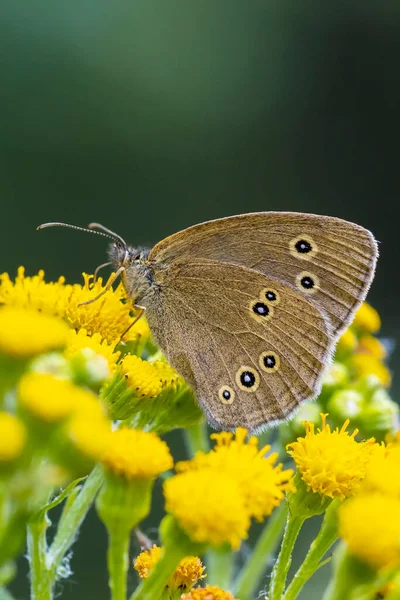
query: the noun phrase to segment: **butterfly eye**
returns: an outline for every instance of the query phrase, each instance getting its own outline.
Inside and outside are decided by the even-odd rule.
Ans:
[[[317,246],[313,240],[307,235],[302,235],[295,238],[290,241],[289,246],[291,254],[301,259],[308,260],[314,256],[318,250]]]
[[[257,371],[251,367],[245,366],[241,366],[238,370],[236,374],[236,382],[239,388],[244,391],[249,392],[254,392],[258,389],[260,382],[260,377]]]
[[[316,292],[320,288],[319,279],[317,276],[309,272],[302,272],[297,276],[296,281],[297,286],[304,292],[311,294]]]
[[[271,351],[266,351],[261,354],[259,358],[259,362],[260,368],[264,371],[268,373],[272,373],[276,371],[280,368],[280,358],[275,352]]]
[[[218,394],[220,401],[224,404],[232,404],[235,398],[235,394],[234,390],[230,387],[226,385],[220,388]]]

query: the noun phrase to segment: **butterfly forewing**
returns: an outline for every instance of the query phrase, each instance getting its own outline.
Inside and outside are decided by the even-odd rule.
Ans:
[[[373,277],[377,255],[377,245],[371,233],[362,227],[337,218],[297,213],[269,212],[243,215],[212,221],[192,227],[167,238],[155,246],[150,253],[149,260],[159,266],[168,266],[175,261],[192,260],[199,258],[241,265],[277,279],[303,295],[322,312],[331,325],[333,337],[337,337],[351,321],[356,310],[365,297]]]

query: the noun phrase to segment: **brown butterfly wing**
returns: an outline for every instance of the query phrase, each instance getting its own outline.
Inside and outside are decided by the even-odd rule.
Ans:
[[[147,315],[150,327],[171,364],[180,372],[193,387],[210,422],[220,428],[233,429],[240,425],[248,427],[252,431],[259,430],[268,423],[286,418],[302,401],[318,395],[321,377],[332,350],[330,327],[316,307],[300,293],[256,271],[239,266],[204,260],[175,262],[167,269],[155,272],[160,286],[158,292],[147,299]],[[247,372],[255,378],[254,386],[247,387],[246,376],[242,383],[241,376]]]
[[[175,234],[158,243],[150,252],[149,261],[159,267],[168,266],[175,261],[190,260],[201,258],[244,266],[281,281],[300,293],[321,310],[332,325],[332,335],[337,337],[352,320],[355,312],[365,297],[373,277],[378,253],[376,243],[372,234],[360,226],[337,218],[299,213],[267,212],[241,215],[207,222]]]

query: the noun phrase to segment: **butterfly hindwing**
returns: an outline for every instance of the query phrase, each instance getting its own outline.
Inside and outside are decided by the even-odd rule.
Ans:
[[[332,349],[332,334],[329,324],[317,308],[299,292],[272,278],[268,278],[260,272],[240,266],[204,260],[176,262],[158,274],[161,289],[148,301],[147,312],[149,324],[170,362],[194,388],[210,422],[223,429],[233,429],[239,422],[253,431],[261,428],[267,423],[287,417],[301,402],[316,395],[320,388],[320,381]]]

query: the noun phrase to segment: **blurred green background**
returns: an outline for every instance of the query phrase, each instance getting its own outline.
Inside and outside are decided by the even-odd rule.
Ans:
[[[105,259],[105,240],[66,230],[34,231],[38,223],[59,219],[80,225],[99,220],[135,244],[151,244],[181,228],[207,219],[256,210],[290,210],[327,214],[353,220],[371,229],[380,241],[381,257],[369,300],[382,313],[384,337],[399,338],[400,319],[398,315],[399,203],[400,5],[398,1],[245,0],[162,0],[58,2],[1,0],[0,7],[0,191],[1,205],[0,240],[1,270],[13,273],[21,263],[31,275],[43,267],[50,279],[64,273],[70,281],[79,281],[81,271],[90,272]],[[84,527],[71,564],[75,575],[58,589],[64,599],[106,598],[105,535],[93,514]],[[319,599],[329,567],[317,574],[301,598]],[[23,573],[12,588],[17,598],[27,598],[26,566],[22,560]],[[172,435],[172,442],[181,450],[179,433]],[[395,378],[393,397],[398,397],[399,384]],[[399,355],[393,355],[391,366],[395,370]],[[157,523],[154,519],[147,524],[149,533]],[[308,532],[298,545],[306,545]]]

